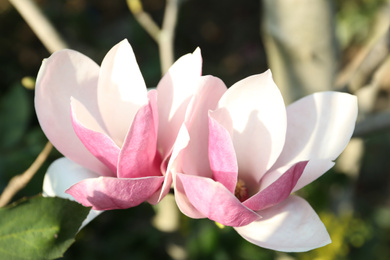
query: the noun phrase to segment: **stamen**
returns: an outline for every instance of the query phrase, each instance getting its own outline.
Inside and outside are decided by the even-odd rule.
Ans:
[[[247,189],[244,181],[240,179],[238,179],[235,190],[235,196],[242,202],[248,199],[249,197],[248,191]]]

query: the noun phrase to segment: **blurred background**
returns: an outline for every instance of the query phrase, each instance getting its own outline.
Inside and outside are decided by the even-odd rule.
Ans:
[[[312,92],[334,89],[355,94],[359,97],[359,121],[354,138],[344,154],[339,158],[335,168],[299,192],[312,206],[325,224],[333,241],[330,245],[304,253],[281,253],[257,247],[244,240],[230,226],[221,229],[210,220],[193,220],[179,214],[179,228],[170,232],[162,232],[153,222],[157,210],[147,203],[132,209],[105,212],[86,227],[78,235],[75,242],[66,253],[64,259],[283,259],[390,259],[390,129],[389,98],[390,84],[389,45],[390,3],[386,0],[274,0],[252,1],[180,0],[174,43],[175,59],[200,47],[203,58],[203,73],[220,77],[228,87],[247,76],[263,72],[270,67],[287,104]],[[35,78],[43,59],[51,55],[11,3],[16,1],[0,0],[0,192],[11,178],[27,169],[43,148],[47,141],[38,124],[33,105]],[[158,46],[136,20],[124,0],[111,1],[97,0],[37,0],[33,1],[53,25],[69,47],[85,54],[99,64],[110,48],[126,37],[131,44],[148,87],[156,86],[161,76]],[[28,185],[13,199],[40,194],[44,174],[50,162],[62,155],[53,150],[49,157]],[[142,0],[143,8],[160,26],[163,20],[166,0]]]

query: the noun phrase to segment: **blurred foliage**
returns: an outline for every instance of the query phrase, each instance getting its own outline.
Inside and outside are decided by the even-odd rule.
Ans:
[[[351,250],[357,249],[363,246],[372,236],[372,227],[359,218],[354,217],[351,212],[345,212],[341,215],[337,216],[331,212],[325,212],[325,211],[318,214],[327,228],[332,240],[332,243],[324,247],[304,253],[297,254],[297,259],[304,260],[321,260],[346,259]],[[355,259],[366,259],[370,256],[360,257]]]
[[[232,228],[219,228],[210,220],[193,220],[182,216],[180,232],[163,234],[150,224],[154,215],[153,207],[146,204],[127,210],[105,212],[81,231],[76,237],[78,241],[66,253],[64,259],[171,259],[170,254],[183,251],[189,259],[390,259],[390,159],[390,133],[382,133],[365,139],[366,150],[361,171],[357,179],[343,173],[331,171],[298,193],[308,200],[324,222],[334,242],[325,247],[305,253],[284,254],[257,247],[241,238]],[[24,77],[35,78],[42,60],[50,55],[20,16],[6,0],[0,0],[0,30],[2,34],[0,45],[0,187],[1,191],[11,178],[27,169],[45,145],[46,139],[39,126],[33,108],[33,91],[22,87],[21,82]],[[197,46],[201,47],[204,64],[203,73],[221,77],[228,86],[240,79],[267,70],[267,62],[260,36],[260,1],[240,1],[226,0],[222,6],[219,0],[182,0],[176,34],[175,48],[177,57],[194,50]],[[125,1],[83,0],[36,0],[39,5],[71,47],[83,53],[99,63],[110,48],[124,38],[128,38],[133,48],[148,87],[156,86],[160,77],[160,71],[157,45],[137,23],[128,10]],[[376,15],[387,2],[386,0],[335,0],[334,4],[338,36],[343,58],[348,56],[365,41]],[[54,150],[50,157],[26,188],[17,194],[15,199],[40,193],[44,173],[51,161],[61,155]],[[161,25],[165,0],[143,0],[144,8]]]
[[[355,45],[359,45],[366,41],[372,28],[374,22],[378,11],[381,10],[388,1],[386,0],[337,0],[335,1],[337,10],[336,16],[337,24],[337,32],[339,40],[340,45],[344,48],[349,47]]]

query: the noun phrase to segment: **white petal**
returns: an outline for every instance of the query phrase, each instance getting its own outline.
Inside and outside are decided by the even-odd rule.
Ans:
[[[292,192],[294,192],[300,189],[318,178],[334,166],[336,164],[332,161],[327,159],[313,159],[308,162],[301,176],[295,186]],[[260,190],[263,190],[279,178],[285,171],[285,170],[289,168],[287,165],[286,167],[282,167],[275,170],[270,171],[265,174],[261,180],[260,185]]]
[[[83,166],[104,175],[109,173],[109,169],[89,152],[78,138],[75,133],[72,126],[70,112],[70,98],[73,97],[79,105],[80,116],[84,122],[95,128],[102,123],[99,119],[99,109],[97,103],[97,81],[99,70],[99,66],[90,59],[82,54],[71,50],[64,50],[55,53],[43,62],[38,74],[35,91],[35,107],[38,119],[41,126],[47,137],[62,154]]]
[[[65,157],[63,157],[53,162],[49,167],[45,175],[43,185],[43,196],[49,196],[53,197],[55,196],[69,199],[74,200],[72,196],[65,193],[65,190],[74,184],[78,182],[87,178],[95,178],[101,176],[77,164]]]
[[[102,63],[99,77],[98,88],[98,102],[100,110],[110,136],[119,147],[121,147],[127,132],[133,120],[136,113],[141,106],[147,104],[147,91],[145,83],[139,68],[132,49],[127,40],[123,40],[112,48],[105,57]]]
[[[79,165],[64,157],[53,162],[49,167],[45,175],[43,183],[43,196],[50,197],[58,197],[75,201],[73,197],[65,192],[69,187],[78,182],[84,179],[88,178],[92,178],[99,177],[99,175]],[[90,210],[90,211],[87,217],[83,222],[80,228],[81,229],[96,217],[104,211]]]
[[[170,153],[175,140],[185,116],[187,106],[198,84],[198,81],[201,75],[202,65],[202,60],[200,52],[200,49],[196,49],[194,53],[186,55],[177,60],[163,77],[157,87],[158,95],[159,127],[158,140],[161,151],[164,156]]]
[[[279,251],[292,252],[299,252],[306,251],[327,245],[331,242],[330,238],[325,227],[315,212],[311,207],[304,199],[295,196],[291,196],[281,203],[263,211],[258,212],[263,218],[246,226],[235,228],[238,233],[244,238],[250,242],[259,246]]]
[[[287,107],[287,116],[288,124],[287,129],[286,142],[282,152],[272,169],[273,170],[290,165],[298,161],[317,159],[322,160],[328,160],[328,164],[335,160],[344,149],[348,143],[352,135],[355,125],[357,114],[357,101],[356,97],[345,93],[331,92],[322,92],[313,94],[301,99]],[[301,187],[311,182],[322,174],[314,166],[306,170],[299,182],[299,186]],[[310,176],[312,171],[315,176]]]
[[[284,144],[286,129],[286,109],[280,92],[272,79],[271,71],[265,73],[249,77],[238,82],[228,89],[221,99],[218,107],[221,109],[226,109],[231,118],[234,130],[233,135],[233,141],[237,156],[239,168],[239,174],[246,174],[238,176],[248,184],[253,183],[257,183],[265,172],[270,168],[279,156]],[[215,117],[223,126],[225,122],[218,120],[221,118]],[[231,127],[225,126],[227,130]]]

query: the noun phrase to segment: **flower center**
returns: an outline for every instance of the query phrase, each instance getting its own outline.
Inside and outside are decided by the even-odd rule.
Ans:
[[[240,179],[238,179],[235,190],[235,196],[242,202],[249,198],[248,190],[247,189],[244,181]]]

